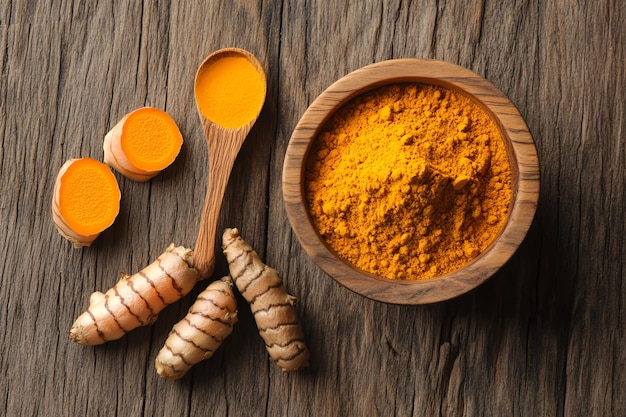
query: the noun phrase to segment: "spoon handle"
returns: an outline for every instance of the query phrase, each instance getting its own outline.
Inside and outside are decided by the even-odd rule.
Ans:
[[[195,246],[194,265],[204,279],[208,277],[213,273],[215,263],[215,244],[217,224],[223,199],[233,165],[242,142],[241,137],[246,135],[247,131],[228,129],[203,121],[203,126],[207,140],[209,160],[206,195],[201,217],[198,234]]]

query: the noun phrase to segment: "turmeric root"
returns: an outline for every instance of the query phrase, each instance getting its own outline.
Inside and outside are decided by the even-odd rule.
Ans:
[[[52,204],[53,221],[59,233],[71,242],[77,248],[88,246],[106,229],[111,226],[119,213],[121,193],[116,179],[108,166],[91,158],[69,159],[60,169],[55,182]]]
[[[230,335],[237,320],[237,304],[233,291],[231,278],[227,276],[220,280],[212,282],[205,290],[201,292],[185,317],[174,326],[161,350],[154,361],[158,375],[166,379],[181,379],[191,367],[199,362],[210,358],[226,338]]]
[[[222,248],[229,265],[230,274],[243,297],[249,302],[258,328],[270,356],[283,371],[297,371],[306,368],[309,364],[309,353],[295,307],[296,298],[288,294],[282,280],[276,270],[264,264],[256,252],[240,237],[238,229],[229,229],[224,230],[222,238]]]
[[[116,285],[105,293],[95,292],[91,295],[88,309],[74,323],[69,333],[69,338],[82,345],[96,345],[121,338],[129,331],[138,327],[154,323],[158,314],[162,309],[186,295],[200,279],[199,273],[193,266],[193,250],[182,247],[176,247],[172,244],[155,261],[139,272],[131,276],[124,274]]]
[[[105,162],[130,179],[140,182],[148,181],[171,164],[179,154],[183,141],[180,131],[174,120],[164,111],[150,107],[142,107],[124,116],[106,135],[103,144]]]

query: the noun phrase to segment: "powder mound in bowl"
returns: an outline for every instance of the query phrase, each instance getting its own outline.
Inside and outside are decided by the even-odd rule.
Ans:
[[[324,125],[309,152],[305,177],[305,194],[311,219],[323,239],[341,256],[364,271],[386,278],[411,280],[432,278],[459,269],[480,255],[499,235],[507,221],[512,195],[510,162],[499,129],[487,113],[470,99],[455,91],[438,86],[415,83],[400,83],[377,88],[354,98],[336,111]]]

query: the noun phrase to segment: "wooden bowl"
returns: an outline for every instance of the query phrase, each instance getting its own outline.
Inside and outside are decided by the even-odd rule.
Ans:
[[[516,108],[505,95],[492,84],[477,74],[465,68],[441,61],[421,59],[396,59],[368,65],[345,76],[328,87],[307,109],[294,130],[287,149],[283,169],[283,195],[287,214],[293,230],[304,250],[323,271],[338,282],[354,292],[371,299],[392,304],[426,304],[446,300],[468,292],[488,279],[509,260],[525,237],[534,216],[538,200],[540,183],[539,164],[535,145],[525,122]],[[506,146],[512,173],[512,199],[507,222],[500,234],[488,248],[470,263],[460,269],[434,278],[407,281],[382,278],[363,271],[338,256],[326,243],[316,230],[309,215],[304,191],[305,171],[309,149],[321,129],[329,118],[337,109],[356,96],[378,87],[403,82],[414,82],[436,85],[459,92],[472,100],[486,111],[499,127]]]

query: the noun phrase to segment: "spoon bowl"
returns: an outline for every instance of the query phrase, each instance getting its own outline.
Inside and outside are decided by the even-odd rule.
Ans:
[[[224,195],[233,165],[241,147],[262,109],[266,93],[266,76],[262,66],[250,52],[236,48],[225,48],[214,52],[205,58],[197,70],[194,85],[194,94],[200,120],[203,127],[208,149],[208,166],[206,195],[195,246],[195,266],[203,277],[209,277],[214,270],[215,260],[215,243],[217,222]],[[217,68],[222,63],[231,59],[244,60],[254,68],[252,75],[247,74],[245,78],[253,78],[258,75],[259,80],[251,80],[261,83],[261,96],[252,101],[249,97],[228,96],[228,81],[233,81],[238,74]],[[212,105],[229,110],[235,115],[227,119],[215,115],[208,106]],[[220,97],[227,98],[231,102],[219,102]],[[211,83],[206,83],[206,77],[212,77]]]

